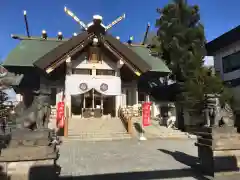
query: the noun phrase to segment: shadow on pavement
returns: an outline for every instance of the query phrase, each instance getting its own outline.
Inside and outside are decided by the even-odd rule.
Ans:
[[[194,168],[198,168],[200,169],[198,164],[199,162],[197,157],[189,155],[185,153],[179,151],[175,151],[173,152],[163,149],[157,149],[160,151],[171,156],[177,161],[190,167]]]
[[[52,175],[48,175],[49,171],[50,170],[54,170],[54,168],[45,166],[46,167],[40,166],[39,167],[35,167],[30,170],[29,176],[29,180],[59,180],[140,180],[167,179],[171,179],[178,178],[180,179],[188,177],[192,177],[196,179],[197,180],[205,180],[207,179],[203,177],[199,174],[198,174],[191,169],[190,168],[186,169],[163,170],[148,171],[134,172],[117,173],[105,174],[88,175],[78,176],[73,176],[59,177],[57,172],[55,177],[54,179]]]
[[[49,165],[43,166],[35,166],[30,169],[29,174],[27,179],[30,180],[144,180],[171,179],[175,179],[192,178],[198,180],[208,180],[204,177],[197,171],[195,171],[191,168],[179,169],[161,170],[147,171],[129,172],[119,173],[97,174],[93,175],[71,176],[60,176],[61,167],[56,165],[49,166]],[[160,149],[158,150],[162,152],[170,155],[174,157],[178,161],[189,166],[196,165],[197,163],[197,158],[177,151],[173,152],[166,150]],[[9,177],[5,174],[3,168],[0,171],[0,179],[3,180],[17,180],[17,179]]]
[[[7,180],[8,178],[7,174],[4,172],[4,169],[1,165],[0,168],[0,179],[3,180]]]

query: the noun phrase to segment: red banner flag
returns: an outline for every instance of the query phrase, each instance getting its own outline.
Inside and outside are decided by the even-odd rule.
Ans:
[[[143,126],[147,126],[151,125],[151,120],[150,122],[151,114],[150,112],[151,102],[144,102],[142,105],[142,124]]]
[[[56,119],[57,121],[56,120],[58,128],[63,128],[64,126],[64,102],[58,102],[57,107],[57,115]]]

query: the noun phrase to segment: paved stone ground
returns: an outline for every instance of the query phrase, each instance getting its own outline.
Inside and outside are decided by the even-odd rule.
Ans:
[[[194,146],[194,140],[167,140],[153,139],[151,140],[143,141],[131,140],[100,142],[92,142],[70,141],[63,143],[60,148],[60,158],[57,163],[61,166],[61,179],[91,180],[95,179],[114,180],[148,180],[152,179],[197,180],[201,180],[205,178],[197,177],[197,173],[192,170],[190,166],[196,166],[196,158],[197,150]],[[73,178],[66,178],[70,176]]]

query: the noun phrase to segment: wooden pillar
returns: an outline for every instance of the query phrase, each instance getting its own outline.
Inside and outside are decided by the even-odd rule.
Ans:
[[[96,109],[94,108],[95,104],[94,101],[95,103],[94,98],[94,89],[92,89],[92,109]]]
[[[81,111],[82,113],[82,118],[83,116],[83,109],[84,111],[86,107],[86,103],[85,94],[83,94],[83,107]]]
[[[101,106],[102,116],[103,114],[103,95],[101,95]]]
[[[83,106],[84,110],[86,107],[86,103],[85,94],[83,94]]]
[[[127,102],[126,89],[124,88],[121,90],[123,91],[122,96],[122,106],[125,107],[126,107]]]
[[[68,127],[69,119],[71,115],[71,96],[68,90],[67,89],[68,86],[67,81],[67,77],[64,79],[66,79],[65,84],[64,91],[62,88],[62,94],[61,101],[64,100],[65,102],[65,115],[64,132],[64,136],[67,137],[68,135]],[[72,72],[72,69],[71,58],[69,55],[66,59],[66,76],[71,76]]]
[[[149,102],[150,101],[150,97],[147,93],[146,98],[146,102]]]
[[[67,75],[71,75],[72,73],[72,66],[71,57],[67,57],[66,62],[66,71]]]
[[[133,133],[133,129],[132,118],[130,117],[129,116],[127,120],[127,124],[128,128],[127,126],[128,130],[128,132],[132,137]]]
[[[65,119],[64,132],[64,137],[68,137],[68,124],[70,116],[69,109],[67,105],[66,107],[66,114]]]
[[[136,102],[134,103],[138,104],[138,87],[137,89],[136,87],[135,92],[136,97],[134,98],[136,98]]]

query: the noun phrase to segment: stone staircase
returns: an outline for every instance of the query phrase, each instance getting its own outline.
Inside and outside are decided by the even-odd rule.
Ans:
[[[68,138],[66,139],[70,140],[91,141],[107,141],[118,140],[129,139],[131,138],[129,134],[126,131],[120,119],[118,118],[88,118],[72,117],[69,121]]]
[[[154,138],[171,139],[196,139],[196,136],[188,133],[187,132],[183,132],[177,129],[168,128],[164,126],[160,126],[158,121],[154,120],[151,120],[151,124],[150,126],[144,127],[144,136],[149,139]],[[140,122],[141,117],[139,118],[134,118],[133,121],[133,125],[134,123],[136,128],[136,123],[138,124],[137,126],[140,126],[141,120]],[[139,135],[138,131],[136,130],[135,134]]]

